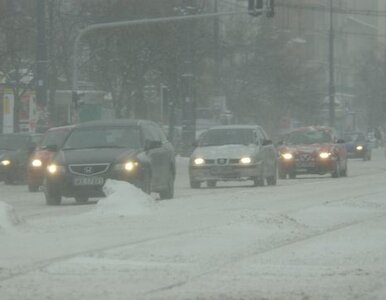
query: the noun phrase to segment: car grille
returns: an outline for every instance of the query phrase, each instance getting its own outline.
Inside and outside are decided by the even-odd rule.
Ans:
[[[106,163],[102,163],[104,164],[75,164],[69,165],[69,169],[71,173],[79,175],[91,176],[101,174],[106,172],[109,168],[110,164]]]
[[[240,160],[241,159],[233,159],[223,158],[219,158],[217,159],[206,159],[205,162],[206,165],[224,165],[235,164],[239,164]]]
[[[314,159],[312,154],[302,153],[300,155],[299,153],[296,157],[297,160],[302,161],[313,161]]]

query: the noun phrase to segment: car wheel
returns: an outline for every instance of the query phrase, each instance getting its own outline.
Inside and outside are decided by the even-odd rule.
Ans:
[[[289,173],[289,178],[292,179],[296,179],[296,173],[293,171]]]
[[[207,182],[207,186],[208,188],[212,188],[216,187],[216,183],[218,183],[214,180],[208,180]]]
[[[83,196],[76,196],[75,199],[76,202],[79,203],[87,203],[89,199],[87,198],[89,197]]]
[[[277,183],[277,176],[275,173],[275,175],[267,177],[266,182],[267,180],[267,185],[272,186],[276,185]]]
[[[331,174],[333,178],[337,178],[341,176],[340,160],[339,162],[339,160],[336,161],[335,170],[331,173],[333,174]]]
[[[262,177],[254,177],[253,180],[253,185],[256,186],[262,186],[266,185],[264,183],[264,178]]]
[[[28,191],[31,192],[38,192],[39,190],[39,185],[31,183],[29,183],[28,186]]]
[[[49,205],[60,205],[61,203],[61,197],[60,192],[56,190],[48,184],[46,184],[45,187],[44,196],[45,194],[46,204]]]
[[[4,183],[8,185],[13,184],[15,180],[14,181],[14,176],[11,174],[6,174],[4,178]]]
[[[284,170],[280,170],[279,168],[279,176],[278,174],[280,180],[281,179],[286,179],[287,178],[287,174]]]
[[[143,192],[147,194],[151,194],[151,175],[149,170],[145,170],[144,173],[142,180],[141,184],[140,182],[140,187]]]
[[[197,181],[193,179],[190,179],[190,187],[194,189],[197,189],[201,187],[201,182]]]
[[[160,197],[161,200],[166,199],[172,199],[174,196],[174,181],[175,177],[173,172],[171,171],[169,175],[169,178],[167,188],[159,193]]]

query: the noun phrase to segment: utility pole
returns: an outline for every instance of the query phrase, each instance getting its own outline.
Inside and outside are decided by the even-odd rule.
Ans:
[[[330,20],[329,37],[329,125],[332,127],[336,126],[335,125],[335,77],[334,54],[334,34],[333,11],[333,0],[330,0],[330,9],[329,16]]]
[[[37,33],[36,56],[36,70],[35,75],[36,93],[36,97],[37,103],[41,108],[41,109],[45,110],[47,103],[47,66],[48,62],[47,58],[46,39],[45,13],[45,0],[36,0],[36,19]]]
[[[182,89],[182,131],[183,151],[185,155],[189,155],[192,149],[196,133],[196,103],[193,91],[194,72],[193,71],[193,37],[195,28],[195,21],[184,23],[184,28],[186,41],[185,42],[184,64],[183,74],[181,75]],[[195,4],[195,0],[185,0],[184,3],[183,12],[188,15],[195,14],[196,5]]]
[[[220,70],[221,62],[220,47],[219,42],[220,44],[219,37],[219,18],[215,16],[214,21],[214,50],[215,70],[215,84],[216,94],[219,95],[220,93]],[[218,0],[214,0],[214,13],[218,13]]]

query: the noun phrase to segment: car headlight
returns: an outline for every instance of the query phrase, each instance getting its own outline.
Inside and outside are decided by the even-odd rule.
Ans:
[[[363,146],[362,145],[358,145],[357,147],[356,145],[356,150],[360,150],[358,151],[363,150]]]
[[[2,164],[0,165],[7,166],[11,164],[11,161],[9,160],[2,160],[0,163]]]
[[[282,156],[285,160],[289,160],[293,159],[293,154],[289,153],[283,153]]]
[[[331,155],[331,153],[327,152],[321,152],[319,155],[320,158],[325,159],[329,158]]]
[[[42,161],[39,159],[33,159],[31,163],[32,166],[38,168],[42,166]]]
[[[120,171],[124,171],[131,172],[133,171],[138,167],[139,163],[135,161],[129,161],[115,165],[115,169]]]
[[[66,167],[55,164],[51,164],[47,166],[47,170],[49,174],[54,175],[58,174],[63,173],[65,172],[65,168]]]
[[[195,158],[193,161],[194,165],[203,165],[205,162],[206,161],[202,158]]]
[[[253,160],[249,157],[243,157],[240,159],[240,163],[243,164],[250,164],[252,161]]]

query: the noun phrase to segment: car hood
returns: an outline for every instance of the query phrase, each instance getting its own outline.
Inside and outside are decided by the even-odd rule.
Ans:
[[[309,154],[322,152],[327,151],[331,151],[331,150],[333,146],[330,144],[313,144],[307,145],[309,144],[305,145],[290,145],[281,147],[279,150],[282,153],[286,152],[293,153],[305,153]]]
[[[138,150],[131,149],[113,148],[103,148],[99,149],[87,149],[61,150],[55,158],[55,161],[60,164],[83,164],[106,163],[111,163],[118,162],[122,160],[133,156],[138,153]]]
[[[13,159],[20,156],[23,152],[16,150],[0,150],[0,159]]]
[[[224,145],[220,146],[216,146],[200,147],[195,149],[191,157],[202,157],[208,159],[212,159],[224,157],[225,158],[240,158],[244,156],[249,156],[254,154],[258,150],[258,146],[233,145],[232,145]]]

